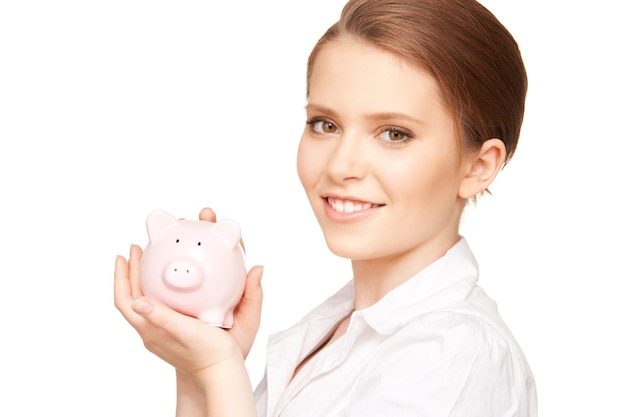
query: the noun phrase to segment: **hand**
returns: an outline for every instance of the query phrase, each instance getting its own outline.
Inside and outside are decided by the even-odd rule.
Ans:
[[[238,343],[230,332],[218,327],[207,325],[198,319],[178,313],[161,303],[143,296],[140,284],[140,264],[142,251],[137,245],[132,245],[128,262],[123,256],[117,256],[114,277],[114,293],[115,305],[131,325],[137,330],[147,349],[175,367],[177,371],[177,416],[255,416],[255,409],[250,381],[245,368],[243,353]]]
[[[137,330],[147,349],[186,374],[192,376],[217,363],[236,356],[245,358],[248,354],[259,326],[262,297],[260,283],[262,268],[257,266],[250,269],[240,304],[236,307],[233,327],[229,330],[209,326],[197,319],[181,314],[158,302],[143,296],[140,283],[140,266],[142,251],[138,246],[132,245],[128,262],[123,256],[117,256],[115,271],[115,305],[131,325]],[[215,221],[215,213],[210,209],[203,209],[200,215],[200,220]]]
[[[115,295],[115,305],[131,325],[137,330],[147,349],[175,367],[192,377],[216,364],[242,354],[234,339],[222,329],[213,326],[209,326],[197,319],[178,313],[165,305],[142,295],[140,285],[140,266],[142,251],[138,246],[132,244],[128,261],[121,256],[116,258],[114,291]]]
[[[143,295],[140,282],[140,268],[142,249],[132,244],[128,261],[123,256],[117,256],[114,277],[114,294],[115,306],[140,335],[146,348],[176,368],[177,392],[177,404],[176,415],[192,416],[215,415],[255,415],[250,384],[243,362],[251,347],[259,327],[262,298],[260,282],[263,268],[256,266],[249,270],[243,296],[235,311],[233,328],[227,330],[207,325],[199,320],[179,313],[164,305]],[[209,209],[203,209],[200,214],[200,220],[215,221],[215,213]],[[238,391],[240,400],[236,402],[225,400]]]

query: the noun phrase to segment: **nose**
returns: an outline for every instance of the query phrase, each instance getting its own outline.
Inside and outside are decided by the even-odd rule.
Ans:
[[[192,258],[180,258],[174,260],[166,265],[163,271],[163,280],[166,285],[172,289],[178,291],[193,291],[199,288],[203,281],[203,271],[202,267],[196,259]]]
[[[366,175],[367,169],[367,160],[365,139],[349,132],[341,135],[340,137],[333,141],[333,145],[329,151],[327,163],[327,173],[334,181],[339,183],[352,180],[361,179]]]

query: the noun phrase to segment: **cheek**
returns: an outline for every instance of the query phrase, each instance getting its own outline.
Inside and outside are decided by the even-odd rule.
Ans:
[[[299,145],[297,155],[297,170],[298,176],[302,185],[307,192],[309,187],[310,188],[313,182],[315,168],[314,163],[314,158],[305,138],[302,138]]]
[[[298,178],[300,178],[300,182],[302,186],[306,188],[307,180],[309,173],[309,169],[306,158],[306,152],[304,144],[301,139],[298,148],[298,153],[296,157],[296,165],[298,172]]]
[[[393,163],[380,164],[381,168],[386,166],[385,173],[379,177],[384,179],[385,183],[384,187],[390,193],[389,197],[398,201],[416,202],[425,207],[436,203],[442,198],[449,201],[451,195],[456,195],[456,188],[458,172],[453,169],[449,160],[436,155],[428,157],[414,157],[401,160],[397,160]]]

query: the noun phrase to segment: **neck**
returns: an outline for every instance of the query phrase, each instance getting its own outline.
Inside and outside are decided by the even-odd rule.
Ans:
[[[373,259],[352,260],[352,267],[354,276],[355,296],[355,310],[366,308],[376,303],[390,291],[405,282],[442,256],[460,240],[459,234],[453,236],[434,239],[406,252]]]

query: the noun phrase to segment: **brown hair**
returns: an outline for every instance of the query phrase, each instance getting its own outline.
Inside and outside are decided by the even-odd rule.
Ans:
[[[507,152],[507,161],[511,158],[516,148],[522,123],[527,85],[526,71],[516,42],[509,32],[493,14],[475,0],[350,0],[344,7],[338,22],[331,26],[314,47],[309,57],[307,71],[307,97],[309,92],[311,73],[319,50],[327,43],[343,36],[348,36],[365,41],[390,52],[409,62],[427,69],[436,79],[456,121],[464,149],[476,151],[487,139],[498,138],[504,142]]]

